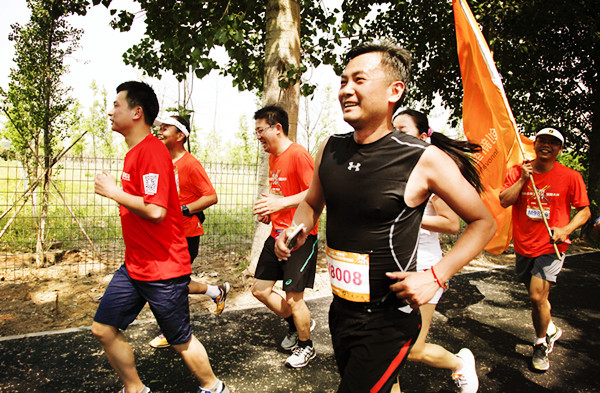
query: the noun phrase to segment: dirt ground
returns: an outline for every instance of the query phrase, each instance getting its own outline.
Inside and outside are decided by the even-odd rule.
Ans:
[[[28,268],[28,279],[16,281],[0,281],[0,336],[8,336],[86,326],[90,326],[98,304],[97,297],[101,295],[112,277],[112,273],[107,275],[97,274],[73,274],[70,266],[68,274],[60,275],[53,271],[53,277],[63,278],[47,278],[44,269]],[[193,265],[193,278],[211,284],[227,281],[232,285],[232,290],[227,300],[225,312],[230,308],[241,308],[259,305],[250,292],[253,276],[247,271],[240,271],[239,267],[231,263],[229,258],[217,257],[208,261],[197,258]],[[466,271],[476,271],[514,263],[514,254],[509,252],[498,256],[487,253],[483,253],[462,270]],[[331,294],[324,254],[320,251],[314,289],[305,291],[307,299]],[[199,317],[203,313],[214,312],[215,304],[205,295],[191,295],[190,300],[192,319]],[[576,243],[569,248],[569,254],[595,250],[585,245]],[[146,306],[137,319],[149,319],[153,316]],[[81,259],[82,255],[71,252],[70,258]],[[67,267],[69,262],[68,257],[60,262]]]

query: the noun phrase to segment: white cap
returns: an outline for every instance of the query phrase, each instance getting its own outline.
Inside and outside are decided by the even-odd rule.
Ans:
[[[187,128],[180,122],[176,119],[172,117],[169,117],[165,119],[157,119],[153,122],[155,126],[160,126],[164,124],[171,125],[175,126],[178,129],[187,137],[189,136],[189,132]]]
[[[560,140],[561,142],[561,146],[564,145],[564,138],[562,134],[557,130],[553,128],[543,128],[543,129],[537,132],[535,136],[536,136],[536,140],[539,135],[549,135],[554,137]]]

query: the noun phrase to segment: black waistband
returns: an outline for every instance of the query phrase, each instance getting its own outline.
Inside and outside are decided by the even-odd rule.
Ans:
[[[392,307],[402,307],[406,305],[391,292],[385,296],[378,300],[370,302],[354,302],[346,300],[338,296],[334,295],[333,297],[333,301],[335,305],[346,309],[360,311],[366,311],[370,312],[374,310],[381,310]]]

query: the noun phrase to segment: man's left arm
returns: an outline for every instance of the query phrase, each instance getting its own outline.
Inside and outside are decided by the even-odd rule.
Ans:
[[[589,206],[577,208],[577,212],[575,215],[567,225],[563,227],[552,227],[553,234],[552,239],[554,243],[561,243],[565,241],[572,232],[583,225],[588,221],[591,216],[591,212]]]
[[[447,203],[449,207],[467,223],[466,229],[452,248],[432,269],[424,272],[395,272],[386,274],[391,278],[400,280],[391,286],[397,297],[407,299],[413,308],[417,307],[428,302],[440,286],[445,284],[454,274],[480,253],[495,233],[497,227],[494,219],[483,203],[476,191],[462,175],[455,163],[450,157],[435,147],[431,146],[425,152],[410,176],[406,189],[410,199],[410,193],[418,196],[411,202],[413,206],[423,199],[423,194],[430,192],[434,193]]]
[[[188,208],[190,214],[201,212],[218,202],[218,198],[216,193],[211,195],[204,195],[198,199],[190,203],[186,204]]]
[[[193,164],[181,170],[179,174],[181,183],[185,183],[188,187],[192,187],[195,195],[200,195],[200,197],[192,202],[186,204],[190,215],[201,212],[218,202],[218,196],[206,171],[200,162],[196,160]]]

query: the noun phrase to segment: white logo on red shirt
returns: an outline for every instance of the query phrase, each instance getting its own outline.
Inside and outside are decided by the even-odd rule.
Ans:
[[[154,173],[150,173],[143,175],[144,192],[148,195],[152,195],[156,194],[158,186],[158,179],[159,175]]]
[[[129,181],[130,181],[130,175],[129,173],[123,172],[122,175],[122,180]]]

